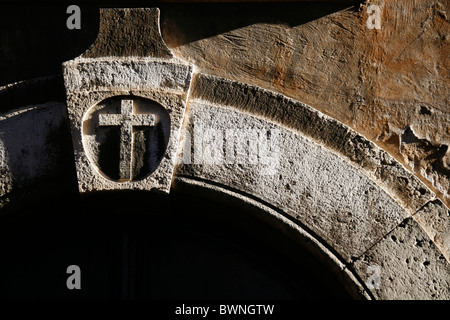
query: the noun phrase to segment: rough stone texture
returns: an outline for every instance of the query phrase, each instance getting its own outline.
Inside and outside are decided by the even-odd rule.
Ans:
[[[192,85],[192,97],[211,102],[215,104],[226,105],[264,118],[290,128],[294,129],[311,138],[318,143],[338,153],[358,168],[362,170],[372,179],[381,185],[393,197],[412,214],[435,196],[420,180],[407,170],[390,155],[370,141],[336,120],[302,103],[273,92],[256,87],[208,75],[197,74]]]
[[[183,130],[182,143],[176,175],[194,177],[227,186],[255,197],[286,212],[293,218],[315,232],[331,246],[348,262],[362,254],[404,219],[409,214],[370,179],[334,153],[302,136],[271,123],[225,107],[214,106],[210,103],[191,99]],[[248,145],[247,137],[255,132],[261,134]],[[236,140],[230,139],[231,133],[235,134]]]
[[[373,274],[370,267],[379,267],[379,287],[373,284],[371,292],[378,299],[433,299],[446,300],[450,299],[450,264],[425,232],[413,218],[408,218],[369,250],[357,261],[353,265],[360,277],[368,280]]]
[[[450,262],[450,211],[439,199],[428,203],[413,216],[418,222],[428,235],[442,252],[448,261]]]
[[[192,67],[180,60],[174,59],[167,60],[162,59],[129,58],[104,58],[90,59],[80,58],[64,63],[64,75],[66,90],[73,91],[94,90],[108,90],[112,88],[123,90],[140,89],[160,89],[175,92],[186,92],[189,88],[191,79]]]
[[[149,57],[172,58],[172,53],[165,44],[161,36],[159,28],[159,8],[141,8],[139,9],[104,9],[100,10],[100,25],[97,39],[88,51],[81,55],[86,58],[114,56],[144,56]]]
[[[449,193],[450,188],[449,153],[450,137],[449,82],[450,50],[448,13],[450,8],[448,1],[423,0],[371,0],[361,4],[326,6],[329,11],[318,15],[318,8],[322,4],[288,4],[275,8],[261,4],[256,11],[252,5],[235,5],[216,8],[203,19],[201,8],[186,7],[184,11],[163,13],[162,32],[167,44],[177,56],[188,60],[197,66],[201,72],[267,88],[297,99],[348,125],[385,149],[427,183],[448,206],[450,202]],[[379,5],[382,11],[381,30],[368,30],[365,25],[368,18],[367,8],[369,4]],[[402,137],[408,127],[412,129],[417,139],[423,142],[408,146]],[[190,23],[186,16],[198,15],[199,21]],[[194,31],[193,25],[199,30],[214,30],[204,35]]]

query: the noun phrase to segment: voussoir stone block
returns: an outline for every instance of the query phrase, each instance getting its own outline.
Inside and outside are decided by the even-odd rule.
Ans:
[[[450,296],[450,265],[442,253],[415,220],[411,217],[406,219],[397,227],[371,248],[358,260],[352,265],[361,278],[365,281],[368,288],[377,299],[431,299],[448,300]]]
[[[436,245],[442,252],[448,261],[450,261],[450,210],[438,199],[429,202],[413,216],[418,222],[429,236],[434,241]]]

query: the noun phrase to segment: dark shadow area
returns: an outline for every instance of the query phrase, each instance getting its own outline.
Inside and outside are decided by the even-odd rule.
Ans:
[[[69,30],[66,25],[66,21],[69,16],[66,12],[67,5],[58,3],[19,3],[2,4],[0,12],[0,37],[1,41],[0,58],[0,85],[44,76],[60,74],[62,70],[62,62],[72,59],[84,52],[93,42],[97,36],[99,20],[98,10],[96,6],[80,4],[82,29],[78,30]]]
[[[39,201],[22,202],[15,213],[1,219],[0,230],[0,249],[2,253],[2,263],[0,267],[0,298],[77,299],[244,299],[348,299],[349,295],[323,266],[297,244],[268,225],[238,210],[203,199],[175,193],[169,196],[160,196],[149,193],[134,192],[130,193],[106,193],[81,199],[75,194],[65,197],[52,195]],[[65,284],[69,276],[66,272],[69,265],[78,265],[81,270],[81,290],[69,290]]]
[[[0,18],[0,86],[19,81],[52,75],[60,75],[62,62],[73,59],[87,50],[97,37],[99,22],[98,9],[104,7],[159,7],[161,11],[161,26],[163,38],[165,37],[165,28],[175,26],[177,31],[182,33],[176,37],[182,44],[214,36],[225,32],[257,23],[279,23],[291,26],[296,26],[349,7],[359,2],[348,1],[340,2],[267,2],[191,3],[168,3],[164,1],[136,1],[126,2],[110,1],[78,2],[81,12],[81,30],[69,30],[65,24],[70,14],[66,13],[67,6],[73,3],[65,1],[29,2],[9,1],[1,3]],[[0,112],[4,109],[0,91]],[[56,85],[61,86],[60,80]],[[56,98],[61,98],[59,93]]]
[[[342,3],[330,2],[319,2],[262,2],[258,3],[250,2],[228,3],[183,3],[175,5],[162,4],[159,6],[161,10],[161,26],[163,38],[166,25],[169,21],[175,24],[178,31],[183,34],[177,39],[181,41],[180,45],[211,37],[233,30],[259,23],[276,24],[286,25],[292,27],[304,24],[335,12],[343,10],[355,4],[355,1]]]

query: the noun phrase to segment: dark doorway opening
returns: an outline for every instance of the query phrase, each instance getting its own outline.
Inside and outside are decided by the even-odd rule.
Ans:
[[[44,201],[23,204],[20,210],[3,218],[0,227],[0,247],[2,259],[0,266],[0,298],[72,299],[334,299],[349,299],[349,295],[328,270],[305,250],[277,230],[240,210],[197,197],[174,193],[169,196],[160,196],[149,193],[130,192],[97,195],[81,199],[48,198]],[[69,265],[78,265],[81,271],[81,290],[69,290],[65,284],[69,275],[66,271]]]

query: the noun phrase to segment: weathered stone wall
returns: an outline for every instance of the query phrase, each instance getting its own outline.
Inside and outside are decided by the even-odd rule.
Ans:
[[[176,55],[194,63],[202,72],[256,85],[279,92],[308,104],[348,125],[389,152],[431,187],[446,204],[450,204],[450,103],[448,94],[450,58],[448,54],[450,47],[449,35],[450,27],[448,18],[449,2],[428,0],[400,0],[388,1],[378,0],[352,3],[327,4],[311,3],[256,4],[241,6],[218,6],[211,10],[188,7],[185,11],[162,11],[162,33],[166,42]],[[381,30],[369,29],[365,25],[369,16],[367,9],[369,3],[379,5],[382,13]],[[204,16],[210,11],[209,18],[196,19]],[[202,31],[194,31],[194,26]]]

